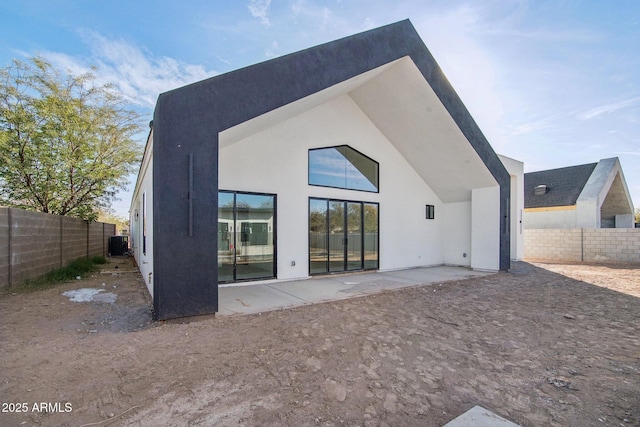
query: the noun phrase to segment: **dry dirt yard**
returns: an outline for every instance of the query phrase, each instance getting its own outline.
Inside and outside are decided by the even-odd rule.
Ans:
[[[117,426],[201,425],[206,426],[441,426],[477,404],[523,426],[640,426],[640,268],[627,266],[556,265],[516,263],[511,272],[383,293],[377,295],[248,316],[199,318],[153,323],[150,317],[150,302],[139,274],[125,272],[134,268],[131,259],[113,258],[105,269],[122,273],[101,274],[39,292],[0,295],[0,426]],[[100,288],[117,296],[115,303],[105,296],[100,302],[73,303],[61,293],[81,288]]]

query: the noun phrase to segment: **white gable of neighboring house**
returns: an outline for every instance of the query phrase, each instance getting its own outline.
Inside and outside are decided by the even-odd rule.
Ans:
[[[576,205],[576,228],[634,228],[633,205],[619,159],[616,157],[600,160],[579,196]]]
[[[633,205],[619,159],[615,157],[601,160],[596,164],[591,164],[592,169],[586,180],[575,185],[583,185],[573,203],[559,204],[555,203],[533,207],[529,205],[525,208],[524,223],[525,228],[532,229],[559,228],[630,228],[634,226],[633,211]],[[559,189],[538,178],[541,182],[530,183],[526,191],[530,193],[526,197],[531,201],[539,197],[543,200],[550,197],[551,193]],[[571,167],[566,169],[568,174],[572,174]],[[582,168],[590,165],[582,165],[574,168]],[[533,188],[531,184],[535,184],[537,189]],[[533,193],[539,189],[538,195]]]

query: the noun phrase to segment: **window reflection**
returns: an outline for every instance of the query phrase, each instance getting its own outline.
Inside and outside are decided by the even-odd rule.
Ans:
[[[377,203],[369,203],[309,198],[309,268],[310,274],[322,274],[346,271],[377,269],[379,252],[378,247],[379,242],[378,229],[378,212],[379,208]]]
[[[356,190],[374,192],[379,192],[379,164],[363,154],[346,145],[339,146],[309,150],[309,184],[313,185]]]
[[[218,278],[220,282],[224,282],[275,277],[275,248],[274,244],[275,220],[275,195],[219,191],[218,199]]]

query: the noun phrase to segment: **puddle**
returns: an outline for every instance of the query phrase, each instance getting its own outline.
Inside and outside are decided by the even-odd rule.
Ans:
[[[83,288],[81,289],[69,291],[62,293],[63,296],[69,297],[70,301],[75,302],[88,302],[115,303],[118,295],[111,293],[103,293],[104,289]]]

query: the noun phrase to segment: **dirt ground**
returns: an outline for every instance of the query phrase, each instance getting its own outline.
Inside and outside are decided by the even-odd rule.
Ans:
[[[112,258],[106,273],[39,292],[0,295],[0,426],[202,425],[207,426],[441,426],[477,404],[523,426],[640,426],[640,267],[514,263],[512,272],[400,290],[364,297],[248,316],[228,317],[209,316],[169,322],[151,322],[149,297],[139,274],[126,272],[135,268],[128,258]],[[61,293],[81,288],[98,288],[117,296],[116,302],[72,302]]]

